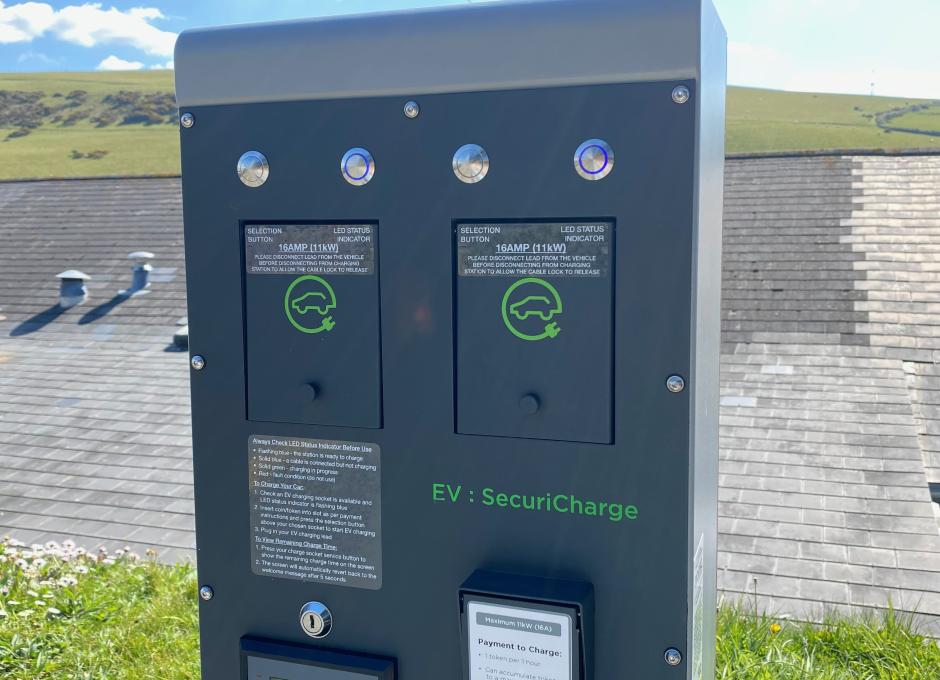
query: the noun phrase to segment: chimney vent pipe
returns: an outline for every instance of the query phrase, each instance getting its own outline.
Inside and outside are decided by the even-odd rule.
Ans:
[[[88,293],[85,282],[92,277],[78,270],[67,270],[56,275],[60,282],[60,294],[59,305],[64,309],[68,309],[74,306],[84,303],[88,297]]]

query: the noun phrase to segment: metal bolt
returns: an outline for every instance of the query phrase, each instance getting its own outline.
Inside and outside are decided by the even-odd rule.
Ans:
[[[181,115],[180,119],[180,123],[183,128],[192,128],[195,122],[195,119],[192,113],[186,112]]]
[[[679,393],[684,391],[686,384],[684,378],[678,375],[670,375],[666,380],[666,386],[669,391],[673,393]]]
[[[671,666],[678,666],[682,661],[682,654],[678,649],[674,648],[668,648],[664,653],[664,659],[667,664]]]
[[[535,394],[525,394],[519,401],[519,405],[522,412],[527,415],[533,415],[538,412],[540,405],[540,400]]]
[[[214,591],[212,587],[208,585],[202,585],[199,590],[199,594],[200,598],[204,601],[208,601],[214,598]]]
[[[672,92],[672,98],[675,103],[680,104],[685,104],[690,98],[690,92],[688,88],[684,86],[680,85],[675,87]]]
[[[206,366],[206,361],[204,357],[197,354],[192,356],[191,361],[191,365],[194,370],[201,371]]]
[[[413,101],[407,101],[403,108],[404,114],[407,118],[412,119],[416,118],[420,113],[420,108],[417,102]]]

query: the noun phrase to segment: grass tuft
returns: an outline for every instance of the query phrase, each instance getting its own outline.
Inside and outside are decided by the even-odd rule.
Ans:
[[[0,676],[6,680],[127,680],[145,678],[156,680],[199,679],[196,593],[194,570],[189,565],[165,566],[127,551],[90,553],[69,543],[25,546],[5,538],[0,544]]]
[[[916,633],[910,617],[889,609],[880,616],[848,618],[832,616],[819,625],[774,618],[765,614],[754,615],[738,607],[722,607],[718,615],[717,661],[716,680],[940,680],[940,647],[936,641]]]

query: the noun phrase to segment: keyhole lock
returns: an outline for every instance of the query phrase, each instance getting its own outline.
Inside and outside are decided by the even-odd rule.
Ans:
[[[300,624],[305,634],[313,638],[323,638],[327,636],[331,630],[332,626],[332,616],[330,610],[322,603],[314,601],[305,604],[300,611]]]

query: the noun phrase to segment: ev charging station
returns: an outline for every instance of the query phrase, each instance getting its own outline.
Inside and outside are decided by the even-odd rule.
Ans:
[[[707,680],[714,676],[720,265],[726,34],[709,0],[545,0],[465,5],[447,8],[184,32],[176,48],[192,366],[193,430],[203,680]]]

